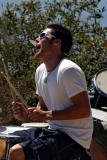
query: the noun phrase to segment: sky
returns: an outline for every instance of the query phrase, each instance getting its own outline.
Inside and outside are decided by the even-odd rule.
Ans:
[[[100,22],[103,27],[107,27],[107,0],[101,0],[100,5],[99,3],[99,7],[101,7],[105,6],[106,10],[103,15],[104,18],[100,20]]]
[[[7,2],[10,3],[14,2],[14,3],[18,4],[23,1],[26,1],[24,0],[0,0],[0,15],[3,11],[4,9],[5,11],[5,7]],[[100,19],[100,23],[103,27],[107,27],[107,11],[105,11],[103,15],[104,18]],[[107,10],[107,0],[101,0],[100,5],[99,3],[99,7],[101,7],[105,6],[106,10]],[[41,0],[42,4],[45,0]],[[2,7],[3,4],[3,9]]]

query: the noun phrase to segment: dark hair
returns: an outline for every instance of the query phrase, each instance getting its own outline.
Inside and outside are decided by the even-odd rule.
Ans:
[[[68,54],[69,50],[70,51],[72,44],[72,38],[73,40],[71,31],[60,24],[50,24],[46,27],[49,28],[53,29],[52,30],[52,35],[53,35],[57,38],[61,40],[61,48],[62,52]]]

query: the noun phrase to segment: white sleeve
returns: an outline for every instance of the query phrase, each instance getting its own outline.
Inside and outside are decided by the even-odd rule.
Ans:
[[[36,87],[36,94],[38,95],[39,94],[38,91],[38,80],[37,76],[38,78],[37,73],[38,73],[36,69],[35,75],[35,79]]]
[[[69,68],[65,70],[62,75],[62,79],[63,85],[69,98],[73,96],[78,94],[83,91],[87,91],[86,80],[85,81],[85,76],[82,70],[80,70],[76,68]]]

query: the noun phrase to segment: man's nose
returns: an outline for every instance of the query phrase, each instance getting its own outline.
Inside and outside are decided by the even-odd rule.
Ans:
[[[37,43],[39,43],[40,39],[40,37],[37,37],[35,41]]]

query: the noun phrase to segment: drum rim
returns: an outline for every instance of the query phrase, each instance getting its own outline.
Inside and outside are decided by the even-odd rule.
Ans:
[[[22,126],[25,127],[38,127],[36,128],[48,127],[50,125],[46,122],[31,122],[29,123],[22,123]]]
[[[103,96],[107,97],[107,94],[102,91],[98,86],[96,83],[96,79],[99,73],[103,71],[107,70],[107,68],[104,68],[102,69],[96,73],[93,79],[94,86],[99,93]]]

